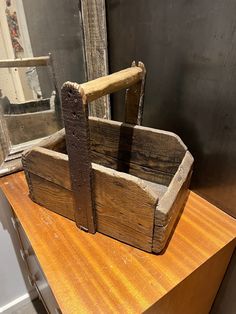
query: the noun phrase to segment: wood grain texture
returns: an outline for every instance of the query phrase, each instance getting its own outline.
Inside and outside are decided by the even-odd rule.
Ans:
[[[81,0],[82,21],[84,36],[84,47],[87,71],[87,80],[90,81],[106,75],[108,74],[108,63],[107,40],[106,15],[105,0]],[[102,118],[111,119],[110,104],[110,98],[106,95],[99,99],[97,99],[90,104],[90,115]]]
[[[198,314],[209,314],[215,297],[218,290],[214,287],[219,287],[226,271],[230,259],[236,243],[232,241],[220,251],[213,255],[211,259],[207,260],[201,267],[197,269],[174,289],[164,296],[149,309],[144,313],[147,314],[155,313],[172,314],[181,314],[185,313]]]
[[[83,90],[87,100],[89,102],[94,100],[105,95],[110,94],[129,87],[141,80],[143,76],[143,69],[140,67],[134,66],[136,67],[131,67],[114,73],[103,77],[98,78],[80,85]]]
[[[124,242],[135,246],[147,251],[151,252],[154,221],[154,212],[158,198],[158,194],[145,182],[135,177],[106,168],[96,164],[92,164],[94,183],[94,203],[96,211],[96,216],[97,231],[118,239]],[[75,206],[73,202],[72,187],[69,172],[68,156],[39,147],[23,154],[23,163],[30,192],[30,196],[33,200],[51,210],[75,221],[75,219],[72,214],[75,210]],[[55,164],[57,164],[57,172],[55,172]]]
[[[15,67],[22,67],[41,66],[46,66],[49,64],[50,58],[49,56],[42,56],[42,57],[24,58],[18,59],[14,59],[0,60],[0,68]]]
[[[130,124],[136,124],[141,125],[142,123],[143,108],[144,102],[143,103],[145,82],[146,70],[144,65],[142,62],[138,62],[138,66],[143,69],[143,75],[142,80],[130,87],[126,90],[125,101],[125,117],[124,122]],[[134,62],[133,60],[132,67],[136,66],[135,60]]]
[[[32,173],[27,172],[26,177],[30,184],[28,185],[31,187],[29,191],[31,199],[35,201],[45,207],[51,209],[55,212],[72,220],[75,221],[75,211],[72,192],[66,189],[61,188],[59,185],[54,184],[49,181],[42,178]]]
[[[62,215],[71,218],[71,213],[74,209],[75,220],[79,228],[94,233],[98,224],[97,230],[103,233],[147,251],[158,253],[163,249],[167,241],[186,198],[186,193],[190,180],[189,174],[193,162],[193,158],[179,138],[174,134],[144,127],[130,125],[102,119],[92,118],[88,121],[87,112],[87,105],[83,89],[76,83],[65,83],[62,88],[63,112],[65,124],[68,159],[66,155],[40,148],[27,152],[23,154],[23,163],[28,181],[31,198],[36,202],[58,213],[58,207]],[[50,199],[40,198],[39,184],[30,178],[31,173],[49,181],[41,180],[41,187],[45,181],[45,188],[52,189],[51,193],[45,195]],[[68,195],[69,200],[63,199],[66,208],[70,205],[70,211],[68,215],[66,210],[62,212],[62,202],[59,198],[59,205],[55,199],[56,191],[62,195]],[[150,189],[150,185],[139,179],[147,180],[153,185],[170,185],[164,193],[159,194],[160,189]],[[107,167],[99,172],[97,168],[99,164]],[[146,197],[148,193],[153,196],[153,200]],[[75,204],[75,207],[71,203],[71,194]],[[69,195],[64,189],[72,191]],[[128,173],[124,179],[120,176]],[[58,191],[60,185],[62,193]],[[38,191],[34,196],[34,189]],[[95,162],[91,167],[91,161]],[[142,219],[136,219],[141,215]],[[160,154],[158,159],[156,154]],[[67,164],[69,159],[69,169]]]
[[[187,151],[185,155],[166,192],[160,200],[157,205],[155,213],[155,223],[153,237],[153,252],[158,253],[162,251],[166,244],[168,238],[173,230],[174,225],[181,213],[181,210],[187,198],[188,193],[188,189],[192,173],[193,158],[191,154]]]
[[[95,208],[94,210],[93,182],[91,162],[90,141],[88,118],[88,106],[83,104],[83,91],[79,86],[79,85],[67,82],[63,85],[61,93],[62,99],[62,107],[66,136],[66,144],[69,162],[70,176],[74,202],[75,202],[75,220],[78,227],[89,232],[94,233],[96,229],[95,224]]]
[[[28,191],[23,172],[0,179],[0,185],[21,223],[30,241],[62,312],[68,314],[82,312],[95,313],[125,313],[129,312],[141,313],[160,303],[159,311],[169,309],[166,313],[171,314],[181,313],[174,311],[184,304],[182,313],[207,313],[218,287],[231,253],[235,245],[236,229],[236,221],[191,191],[181,217],[167,249],[163,255],[151,255],[111,239],[98,233],[94,235],[83,232],[76,228],[75,223],[43,208],[30,200],[27,195]]]
[[[90,118],[89,124],[90,128],[91,149],[93,157],[93,161],[98,163],[102,162],[103,165],[111,167],[120,171],[124,171],[123,168],[127,169],[126,165],[128,164],[128,172],[141,178],[147,180],[165,185],[169,184],[184,156],[187,149],[179,137],[172,133],[160,130],[139,126],[134,126],[114,121],[109,121],[96,118]],[[131,138],[132,142],[127,141]]]
[[[61,195],[69,195],[64,188],[73,192],[75,220],[79,227],[90,232],[95,233],[95,222],[98,226],[97,230],[108,235],[147,251],[158,253],[163,249],[172,230],[178,215],[185,201],[193,158],[179,138],[174,134],[149,128],[118,123],[113,121],[91,118],[88,122],[86,110],[87,106],[83,104],[83,92],[79,85],[72,83],[67,83],[63,85],[62,94],[65,126],[67,130],[67,142],[69,162],[70,167],[68,168],[68,159],[66,155],[40,148],[36,148],[23,154],[23,165],[28,178],[31,173],[58,185],[48,184],[52,190],[47,199],[43,202],[38,191],[40,185],[32,180],[27,180],[30,186],[31,198],[36,202],[56,212],[62,207],[62,201],[58,205],[54,199],[60,185],[62,190]],[[153,185],[170,185],[164,193],[159,194],[160,189],[151,189],[147,181]],[[96,164],[105,165],[99,173]],[[67,217],[71,218],[70,212],[67,216],[66,209],[62,214]],[[32,195],[35,188],[37,196]],[[148,198],[148,194],[152,195],[153,199]],[[91,168],[91,160],[95,162]],[[154,215],[156,216],[154,228]],[[88,130],[90,126],[90,138]],[[125,179],[120,175],[126,175]],[[71,205],[71,193],[69,202]],[[157,204],[157,210],[153,211]],[[68,202],[65,197],[64,203]],[[158,159],[156,154],[160,154]],[[141,219],[137,219],[140,215]]]
[[[89,117],[90,144],[91,146],[92,161],[96,163],[116,169],[124,167],[126,170],[128,164],[128,172],[133,175],[136,175],[142,179],[168,186],[184,156],[187,148],[178,136],[170,132],[139,126],[134,126],[115,121],[101,119],[93,117]],[[63,152],[65,152],[65,131],[63,129],[39,143],[39,146]],[[128,143],[127,138],[129,138],[132,133],[132,143]],[[121,135],[121,127],[123,132]],[[118,158],[120,161],[118,164]]]
[[[55,114],[55,111],[51,110],[45,110],[47,111],[33,112],[34,113],[16,114],[4,115],[4,119],[5,119],[11,144],[14,145],[26,142],[35,139],[47,136],[57,131],[59,127],[57,118]]]

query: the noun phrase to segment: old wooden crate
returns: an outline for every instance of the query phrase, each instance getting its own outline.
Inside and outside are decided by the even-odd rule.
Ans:
[[[91,117],[87,118],[87,106],[88,102],[108,93],[116,91],[122,88],[129,88],[126,93],[126,121],[134,123],[135,118],[140,121],[143,88],[144,68],[139,66],[135,66],[105,77],[80,85],[73,83],[66,82],[62,89],[62,99],[65,128],[41,143],[41,147],[36,147],[23,153],[23,165],[29,187],[30,197],[36,202],[57,213],[76,221],[79,227],[93,233],[97,231],[136,247],[149,252],[159,253],[165,246],[186,199],[191,173],[193,158],[180,138],[173,133],[131,124],[95,118]]]

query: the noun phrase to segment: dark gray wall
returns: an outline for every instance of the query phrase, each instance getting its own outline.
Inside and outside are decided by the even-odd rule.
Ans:
[[[236,73],[236,2],[232,0],[225,1],[219,0],[179,1],[163,0],[107,0],[108,40],[110,72],[129,66],[132,60],[140,60],[145,63],[147,70],[144,116],[143,125],[172,131],[180,135],[192,153],[195,159],[195,165],[191,188],[230,214],[236,217]],[[113,97],[113,118],[123,120],[123,100],[118,97]]]
[[[79,1],[73,0],[39,0],[35,1],[29,0],[23,0],[24,7],[29,33],[34,56],[47,55],[50,51],[53,56],[59,89],[65,81],[69,80],[77,82],[83,82],[85,79],[84,56],[83,52],[82,33],[79,9]],[[43,69],[39,72],[41,88],[45,92],[51,91],[52,86],[48,79],[49,75],[45,75],[46,71]]]

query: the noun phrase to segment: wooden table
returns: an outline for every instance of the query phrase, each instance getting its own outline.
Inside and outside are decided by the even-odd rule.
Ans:
[[[208,313],[225,272],[235,246],[236,232],[236,221],[220,210],[191,191],[182,215],[166,250],[163,255],[153,255],[131,247],[98,233],[91,235],[76,228],[75,223],[52,212],[32,202],[28,197],[28,191],[23,172],[0,178],[0,186],[8,199],[23,227],[31,243],[55,297],[63,313],[128,313],[139,313],[144,311],[156,313],[195,313],[199,314]]]

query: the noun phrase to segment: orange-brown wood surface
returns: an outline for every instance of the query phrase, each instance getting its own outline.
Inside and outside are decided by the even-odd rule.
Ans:
[[[174,313],[171,307],[171,295],[174,295],[174,305],[181,303],[182,287],[186,281],[184,292],[192,294],[188,301],[190,305],[195,309],[184,313],[204,313],[212,302],[235,245],[236,229],[236,221],[191,191],[181,217],[165,253],[161,255],[153,255],[131,247],[98,233],[94,235],[83,232],[76,227],[75,223],[52,212],[34,203],[29,199],[24,174],[20,172],[0,179],[0,186],[11,204],[25,231],[31,243],[53,292],[63,313],[80,313],[84,312],[95,313],[139,313],[149,309],[151,313],[159,309],[158,313]],[[204,295],[201,294],[201,287],[205,287]],[[197,299],[192,296],[197,291]],[[201,300],[206,294],[205,303]],[[196,307],[200,305],[201,312]],[[167,297],[169,303],[164,302]],[[200,271],[205,268],[205,273]]]

